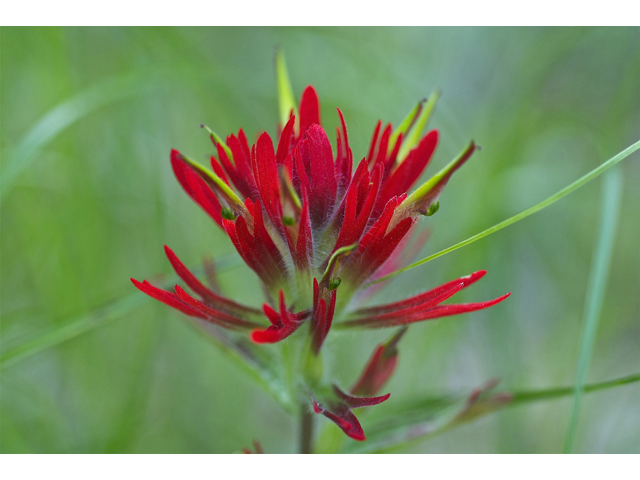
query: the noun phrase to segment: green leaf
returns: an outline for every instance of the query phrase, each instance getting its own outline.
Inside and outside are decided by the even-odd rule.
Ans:
[[[63,326],[41,335],[32,340],[0,354],[0,369],[8,368],[23,360],[41,352],[104,326],[121,317],[144,303],[150,298],[140,292],[135,292],[124,297],[109,303],[105,306],[90,313],[76,317]]]
[[[563,189],[539,203],[493,226],[467,239],[398,270],[367,284],[372,285],[384,281],[456,250],[470,244],[517,222],[547,207],[591,181],[632,154],[640,148],[640,141],[638,141],[627,148]]]

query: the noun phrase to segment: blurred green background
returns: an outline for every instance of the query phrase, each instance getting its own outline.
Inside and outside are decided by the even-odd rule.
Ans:
[[[227,295],[257,305],[261,302],[253,273],[238,263],[231,243],[182,190],[171,174],[168,151],[173,147],[202,160],[213,148],[199,124],[204,122],[224,136],[243,127],[250,139],[265,129],[274,135],[278,116],[273,64],[274,46],[284,48],[295,94],[312,82],[320,94],[324,127],[331,132],[337,123],[336,105],[345,113],[355,158],[362,159],[376,120],[399,122],[414,103],[438,86],[444,92],[431,125],[441,130],[441,142],[428,175],[449,160],[473,137],[483,148],[452,180],[440,200],[440,212],[422,223],[434,232],[421,257],[451,245],[547,197],[640,138],[640,29],[630,28],[3,28],[0,33],[2,191],[1,246],[1,342],[3,355],[12,357],[2,367],[0,385],[0,450],[4,452],[231,452],[259,438],[267,452],[295,452],[296,428],[292,419],[179,314],[135,291],[128,278],[149,279],[171,271],[161,246],[168,244],[191,266],[208,256],[223,260],[222,284]],[[602,179],[598,179],[546,210],[492,236],[400,276],[379,294],[382,300],[402,298],[479,269],[490,271],[484,280],[459,295],[462,301],[481,301],[512,291],[510,300],[489,310],[413,326],[402,344],[399,369],[388,387],[394,401],[450,391],[466,391],[496,376],[507,390],[571,385],[574,379],[587,282],[598,224]],[[624,170],[623,201],[604,307],[588,381],[601,381],[640,372],[640,163],[637,155],[615,168]],[[511,408],[409,448],[410,452],[561,452],[569,418],[569,399]],[[575,452],[640,452],[640,384],[586,395],[582,407]],[[353,332],[328,337],[339,384],[351,384],[383,332]],[[385,415],[382,405],[362,422]]]

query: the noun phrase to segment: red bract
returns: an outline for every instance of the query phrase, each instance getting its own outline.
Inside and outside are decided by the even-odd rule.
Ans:
[[[351,438],[355,440],[362,441],[366,439],[364,432],[358,420],[351,410],[357,408],[371,406],[379,404],[387,400],[391,394],[375,397],[357,397],[344,392],[334,385],[333,390],[336,400],[329,403],[327,407],[320,405],[317,401],[313,400],[313,408],[315,413],[322,414],[331,420],[347,434]]]
[[[335,153],[320,122],[320,109],[316,92],[310,85],[303,92],[297,119],[292,113],[280,131],[276,146],[267,133],[262,133],[251,147],[243,130],[223,141],[211,132],[216,152],[209,169],[175,150],[171,151],[171,164],[177,180],[185,191],[227,234],[241,257],[260,279],[266,297],[263,312],[221,296],[200,282],[167,247],[166,253],[177,274],[199,298],[195,298],[178,286],[171,292],[132,279],[135,286],[148,295],[184,313],[229,329],[251,329],[250,337],[256,343],[275,343],[293,335],[308,321],[311,352],[317,355],[333,326],[371,328],[390,327],[487,308],[505,299],[508,294],[487,302],[447,305],[441,303],[481,278],[486,272],[477,272],[403,301],[356,310],[352,308],[369,283],[397,266],[402,248],[420,217],[432,215],[438,208],[438,198],[454,172],[468,160],[476,148],[473,142],[455,159],[432,178],[409,194],[411,187],[425,170],[437,146],[439,135],[435,129],[420,138],[417,132],[427,122],[424,113],[433,109],[420,106],[396,129],[377,122],[367,155],[354,168],[345,119],[340,111]],[[386,381],[395,367],[397,339],[389,345],[379,347],[353,392],[370,395]],[[350,408],[365,406],[364,400],[340,393],[341,402],[317,409],[333,420],[353,438],[363,439],[364,435]],[[387,398],[375,397],[374,405]]]
[[[397,347],[398,343],[405,333],[408,327],[399,330],[390,340],[383,344],[377,346],[359,378],[350,391],[354,395],[364,395],[368,396],[375,395],[383,387],[393,374],[397,365],[398,351]]]

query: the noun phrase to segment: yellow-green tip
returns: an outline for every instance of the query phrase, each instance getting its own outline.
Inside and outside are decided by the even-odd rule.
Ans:
[[[276,80],[278,96],[280,119],[281,124],[284,126],[288,121],[292,111],[297,118],[297,108],[285,60],[284,54],[280,48],[278,47],[275,52],[275,60]]]
[[[419,142],[422,134],[431,118],[437,102],[441,94],[440,90],[435,90],[426,101],[419,102],[400,125],[393,134],[392,138],[396,138],[401,132],[404,136],[403,142],[398,155],[398,163],[402,162],[407,157],[409,153]]]
[[[206,125],[202,124],[200,126],[206,130],[209,134],[215,143],[221,145],[230,161],[234,163],[233,155],[231,150],[222,139],[219,135],[218,135]]]

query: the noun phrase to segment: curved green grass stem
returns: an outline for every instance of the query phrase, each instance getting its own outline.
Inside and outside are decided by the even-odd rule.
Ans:
[[[639,140],[582,177],[543,201],[497,224],[475,235],[452,246],[440,251],[369,283],[365,287],[387,280],[400,274],[419,266],[472,243],[511,225],[547,207],[573,192],[597,177],[629,156],[636,151],[640,149],[640,140]]]

